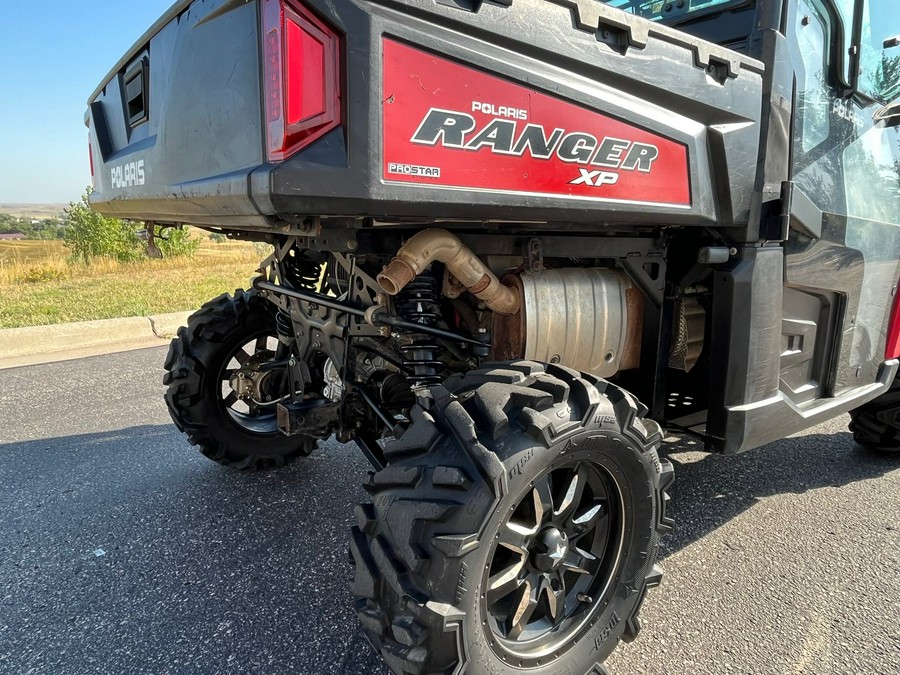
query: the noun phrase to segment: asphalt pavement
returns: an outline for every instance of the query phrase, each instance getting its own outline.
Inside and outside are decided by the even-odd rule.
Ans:
[[[382,675],[388,673],[363,641],[350,606],[347,533],[367,465],[355,448],[331,441],[312,456],[283,471],[244,475],[218,467],[192,450],[170,422],[162,401],[161,372],[164,350],[158,348],[0,371],[0,594],[0,673],[14,675],[166,674],[219,673]],[[855,448],[843,418],[737,458],[706,456],[686,442],[669,447],[678,480],[672,496],[677,530],[664,541],[665,582],[650,594],[643,613],[644,630],[636,642],[620,647],[608,663],[612,674],[900,674],[900,458],[874,457]]]

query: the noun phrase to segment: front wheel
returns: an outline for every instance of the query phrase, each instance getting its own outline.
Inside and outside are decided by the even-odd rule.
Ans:
[[[237,290],[233,296],[225,294],[207,303],[189,318],[188,325],[180,329],[171,344],[165,364],[166,405],[175,424],[206,457],[226,466],[247,470],[282,466],[301,456],[309,455],[316,441],[307,437],[287,437],[278,430],[276,408],[279,401],[291,395],[284,369],[266,369],[265,364],[282,359],[284,347],[277,340],[274,307],[254,291]]]
[[[402,438],[386,446],[387,467],[371,476],[366,487],[375,503],[359,506],[351,546],[356,566],[354,586],[357,610],[366,635],[395,673],[597,673],[620,639],[634,638],[639,630],[638,612],[647,589],[659,583],[662,574],[655,565],[660,535],[671,526],[665,512],[665,490],[672,478],[671,464],[658,460],[659,427],[641,419],[639,406],[629,394],[605,381],[557,366],[518,362],[470,372],[433,389],[433,405],[412,410],[413,424]]]

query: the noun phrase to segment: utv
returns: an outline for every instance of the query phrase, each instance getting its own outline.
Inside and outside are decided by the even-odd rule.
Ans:
[[[660,538],[672,525],[666,508],[673,467],[657,454],[664,430],[698,438],[710,452],[740,453],[851,410],[855,440],[878,451],[900,451],[898,263],[900,248],[900,9],[890,0],[181,0],[125,55],[90,98],[87,120],[95,179],[92,206],[105,215],[146,221],[153,232],[186,224],[273,246],[250,290],[215,298],[198,311],[173,342],[165,366],[166,402],[176,424],[209,459],[240,469],[278,467],[312,452],[319,438],[356,442],[373,466],[351,535],[356,609],[367,638],[396,673],[599,673],[615,645],[638,635],[640,604],[662,575],[655,563]]]

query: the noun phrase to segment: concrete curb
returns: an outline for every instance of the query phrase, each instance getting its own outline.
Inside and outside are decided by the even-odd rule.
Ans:
[[[97,353],[97,348],[109,347],[114,352],[117,347],[141,343],[160,344],[172,339],[180,326],[185,325],[192,311],[144,317],[131,317],[103,320],[0,330],[0,361],[13,360],[36,356],[47,356],[45,360],[52,361],[54,353],[88,349]]]

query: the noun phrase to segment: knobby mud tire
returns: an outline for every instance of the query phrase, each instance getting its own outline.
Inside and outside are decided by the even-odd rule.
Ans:
[[[887,392],[877,398],[852,411],[849,428],[856,442],[866,449],[885,454],[900,454],[900,377],[897,377]]]
[[[188,325],[180,328],[170,347],[165,363],[166,372],[162,383],[167,387],[165,402],[175,424],[206,457],[222,465],[241,470],[258,470],[284,466],[299,457],[309,455],[316,443],[314,439],[303,437],[286,437],[276,430],[272,433],[254,433],[237,424],[222,406],[219,373],[238,348],[261,334],[275,332],[275,308],[254,291],[238,290],[232,295],[224,294],[206,304],[189,318]]]
[[[625,391],[601,379],[557,366],[525,362],[492,365],[451,379],[433,390],[434,404],[429,412],[418,406],[411,413],[413,423],[402,438],[386,445],[387,467],[370,476],[365,486],[374,502],[358,506],[350,543],[356,571],[353,586],[357,612],[367,638],[396,674],[480,674],[519,673],[593,675],[604,673],[603,662],[621,640],[631,641],[640,629],[638,613],[648,589],[661,583],[661,571],[655,564],[661,535],[672,527],[666,512],[666,489],[674,478],[671,463],[660,460],[656,451],[662,437],[657,423],[640,419],[647,410]],[[555,655],[518,662],[492,644],[494,640],[479,600],[495,533],[501,520],[539,475],[546,474],[561,457],[597,457],[615,477],[626,513],[620,560],[603,597],[571,641]]]

